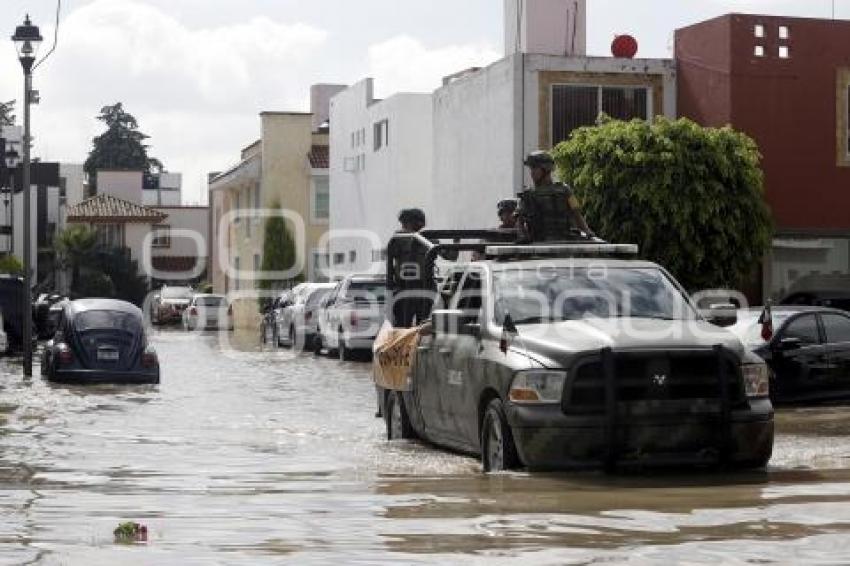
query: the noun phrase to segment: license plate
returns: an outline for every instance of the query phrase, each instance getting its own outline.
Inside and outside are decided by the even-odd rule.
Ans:
[[[115,361],[119,360],[119,352],[115,351],[107,350],[101,350],[103,351],[98,351],[97,356],[98,360],[103,361]]]

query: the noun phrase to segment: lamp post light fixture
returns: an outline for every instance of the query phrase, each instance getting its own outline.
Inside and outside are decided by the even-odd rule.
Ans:
[[[14,170],[18,165],[20,157],[17,151],[13,147],[5,152],[5,163],[8,175],[8,192],[5,201],[8,225],[10,231],[8,239],[9,247],[9,254],[14,256]],[[11,216],[9,207],[11,203]]]
[[[30,159],[31,140],[30,129],[30,105],[32,101],[32,72],[40,45],[43,40],[38,27],[33,25],[27,13],[23,25],[17,26],[13,39],[24,74],[24,97],[23,110],[24,132],[22,143],[23,153],[22,185],[23,195],[23,231],[24,245],[23,249],[24,283],[24,322],[23,329],[24,377],[32,377],[32,277],[31,252]]]

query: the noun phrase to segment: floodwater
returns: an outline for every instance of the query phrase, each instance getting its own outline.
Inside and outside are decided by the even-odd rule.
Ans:
[[[836,407],[781,411],[774,459],[766,473],[603,476],[599,474],[480,474],[477,461],[416,443],[386,443],[382,422],[374,418],[374,394],[367,365],[258,349],[251,340],[235,346],[237,353],[221,346],[216,335],[192,335],[169,331],[153,336],[164,370],[161,386],[80,388],[48,385],[40,376],[23,382],[19,367],[0,361],[0,564],[21,564],[354,564],[395,563],[566,564],[615,563],[654,564],[850,564],[850,409]],[[147,544],[117,545],[111,531],[122,521],[137,521],[149,527]]]

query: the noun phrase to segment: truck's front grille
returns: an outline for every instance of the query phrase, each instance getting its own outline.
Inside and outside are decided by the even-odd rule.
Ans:
[[[720,356],[714,351],[699,351],[663,352],[611,352],[614,384],[613,393],[616,403],[652,401],[677,401],[695,399],[720,400],[723,387],[721,381],[721,362],[725,365],[729,403],[734,405],[745,400],[741,379],[737,365],[730,356]],[[572,377],[564,395],[564,411],[569,412],[604,412],[606,404],[606,386],[605,363],[602,356],[594,356],[581,361],[573,368]]]

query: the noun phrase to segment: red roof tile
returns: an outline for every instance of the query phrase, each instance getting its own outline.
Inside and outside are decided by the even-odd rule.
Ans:
[[[168,215],[149,207],[123,200],[108,194],[100,194],[96,196],[83,201],[69,208],[67,215],[67,222],[114,223],[146,223],[155,224],[164,221]]]

